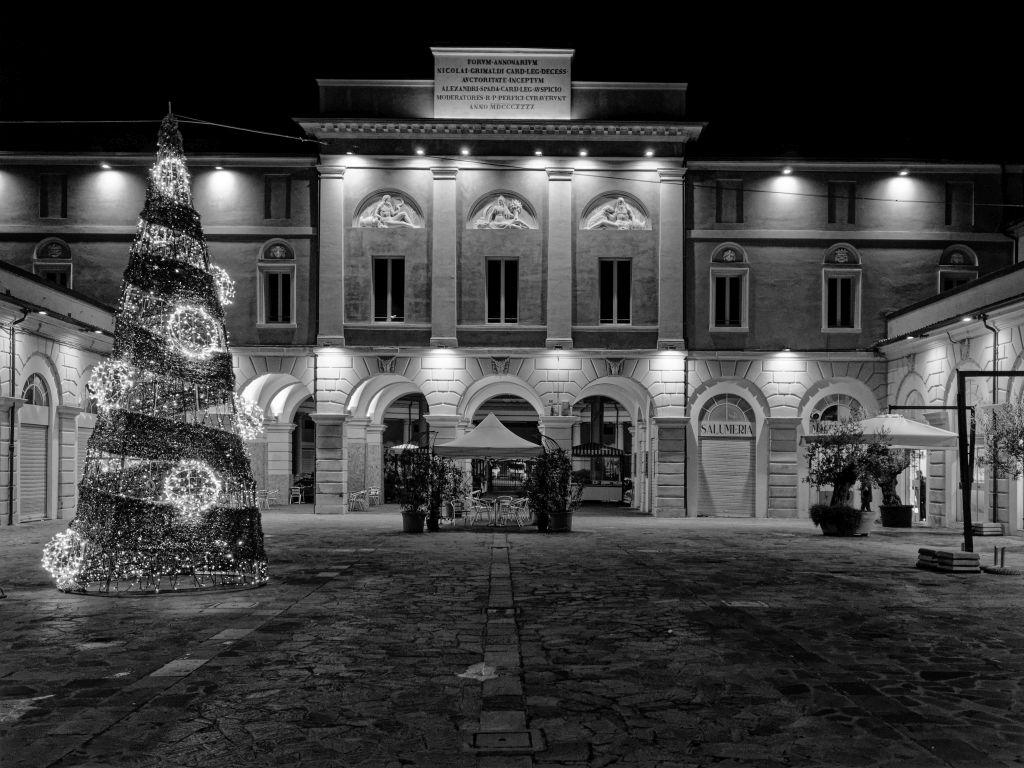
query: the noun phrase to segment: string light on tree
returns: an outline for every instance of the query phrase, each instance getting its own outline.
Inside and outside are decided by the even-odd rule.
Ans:
[[[133,370],[126,362],[118,360],[108,360],[99,364],[94,368],[86,387],[96,401],[98,408],[105,409],[116,407],[122,407],[126,398],[134,383],[133,378]]]
[[[263,422],[264,418],[264,413],[261,407],[255,402],[237,393],[234,397],[236,428],[243,440],[250,441],[262,434],[264,430]]]
[[[197,520],[200,513],[213,506],[221,492],[221,483],[215,472],[208,465],[196,460],[185,460],[178,463],[167,476],[164,482],[164,494],[166,499],[191,521]]]
[[[220,301],[222,306],[227,306],[232,304],[236,293],[235,284],[226,270],[221,267],[213,264],[210,269],[216,285]]]
[[[192,204],[190,181],[176,120],[169,114],[161,124],[144,207],[130,251],[117,312],[111,359],[97,367],[88,385],[100,408],[87,449],[76,514],[67,531],[54,537],[43,550],[43,564],[61,590],[105,593],[255,587],[267,582],[267,563],[252,471],[244,440],[263,422],[258,407],[236,399],[234,371],[226,342],[224,308],[231,300],[233,285],[222,269],[212,267],[199,217]]]

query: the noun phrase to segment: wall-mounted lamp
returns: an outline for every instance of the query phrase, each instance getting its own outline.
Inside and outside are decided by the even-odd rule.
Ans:
[[[898,172],[899,177],[900,176],[906,176],[909,174],[909,170],[905,168],[901,168]]]
[[[782,169],[782,174],[785,175],[791,175],[793,171],[792,167],[788,166],[787,166]]]

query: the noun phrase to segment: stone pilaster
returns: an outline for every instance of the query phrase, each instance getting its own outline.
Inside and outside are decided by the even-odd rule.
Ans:
[[[458,219],[457,212],[457,168],[437,167],[430,170],[433,176],[433,196],[431,272],[431,347],[458,347],[456,331],[457,286],[456,279]]]
[[[573,441],[573,426],[579,421],[578,417],[572,416],[544,416],[539,419],[539,427],[541,434],[555,441],[563,449],[571,452]]]
[[[83,410],[77,407],[60,405],[56,407],[56,418],[58,434],[57,494],[55,515],[57,519],[69,519],[74,516],[77,500],[77,456],[78,442],[77,417]]]
[[[658,517],[683,517],[687,515],[686,502],[686,442],[689,423],[688,418],[656,417],[653,421],[655,440],[653,461],[654,465],[654,493],[653,514]]]
[[[659,349],[676,349],[681,350],[685,348],[684,320],[685,300],[685,284],[684,183],[685,169],[659,169],[659,211],[658,282],[659,286],[658,307],[659,326],[658,345]]]
[[[768,432],[769,449],[768,466],[768,497],[767,516],[773,518],[792,518],[798,516],[799,467],[798,460],[798,428],[802,420],[797,417],[772,417],[767,419],[765,427]]]
[[[348,491],[346,487],[347,474],[345,448],[345,423],[347,415],[338,413],[314,413],[310,415],[316,426],[315,435],[315,481],[314,514],[341,514],[347,512],[348,498]]]
[[[318,325],[317,344],[324,346],[345,346],[344,331],[344,272],[345,244],[344,181],[345,168],[340,166],[328,166],[320,165],[318,169],[320,177],[319,230],[319,287],[321,297],[318,308]]]
[[[548,168],[548,180],[547,288],[546,347],[568,349],[573,346],[571,330],[573,299],[572,289],[573,277],[572,169],[564,168]]]
[[[348,419],[345,423],[345,449],[347,476],[347,491],[352,494],[368,487],[366,479],[367,437],[367,432],[370,422],[366,417],[358,419]]]
[[[384,425],[371,424],[366,427],[365,452],[366,457],[365,466],[365,488],[375,487],[383,489],[383,440]]]
[[[0,527],[12,524],[14,520],[14,503],[16,499],[14,495],[14,484],[11,472],[12,462],[12,450],[15,461],[17,457],[16,442],[12,440],[17,419],[17,411],[24,402],[22,398],[14,398],[6,396],[0,396]]]
[[[296,427],[294,423],[265,422],[264,426],[266,445],[266,487],[270,490],[277,490],[277,504],[287,504],[293,479],[292,468],[292,435]]]

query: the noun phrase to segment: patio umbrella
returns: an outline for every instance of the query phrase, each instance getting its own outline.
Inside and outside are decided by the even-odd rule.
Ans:
[[[958,444],[958,434],[915,421],[898,414],[881,414],[870,418],[863,419],[859,422],[865,440],[884,433],[891,447],[897,449],[943,449],[956,448]],[[803,443],[814,442],[818,436],[810,433],[801,437]]]
[[[458,458],[487,457],[494,459],[519,458],[541,455],[544,451],[543,447],[516,435],[501,423],[494,413],[490,413],[470,432],[449,442],[435,446],[436,455]]]

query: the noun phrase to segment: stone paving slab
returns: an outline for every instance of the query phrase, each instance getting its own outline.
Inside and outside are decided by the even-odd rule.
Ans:
[[[271,582],[256,590],[114,598],[57,593],[40,567],[41,547],[64,525],[56,521],[0,530],[0,660],[0,764],[5,768],[312,766],[394,768],[579,768],[593,766],[737,768],[1003,768],[1024,763],[1024,576],[942,573],[914,568],[919,548],[959,550],[960,532],[920,528],[875,530],[865,538],[826,538],[808,521],[657,519],[594,508],[577,512],[571,534],[453,529],[422,535],[403,535],[397,509],[357,515],[265,514]],[[1006,547],[1006,566],[1024,567],[1024,542],[1003,536],[974,541],[982,565],[993,547]],[[458,677],[471,666],[500,659],[507,667],[488,680]],[[484,751],[466,748],[474,734],[495,734]],[[516,754],[525,733],[542,748]]]

